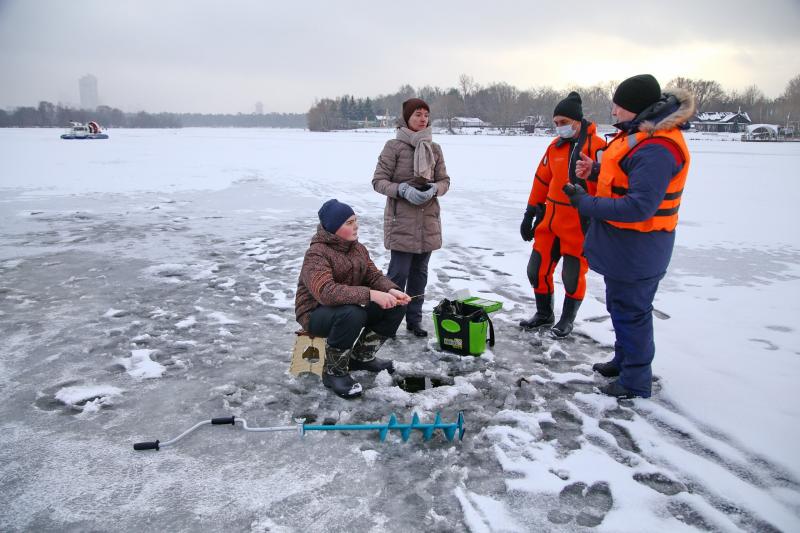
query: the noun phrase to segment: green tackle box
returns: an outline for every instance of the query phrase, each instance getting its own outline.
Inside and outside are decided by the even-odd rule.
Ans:
[[[493,346],[495,342],[494,328],[489,314],[502,308],[502,302],[494,301],[478,297],[471,297],[460,300],[443,300],[434,308],[433,319],[439,348],[464,355],[480,356],[485,350],[488,336],[489,346]]]

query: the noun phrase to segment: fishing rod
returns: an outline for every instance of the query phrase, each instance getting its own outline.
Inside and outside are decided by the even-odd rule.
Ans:
[[[378,430],[381,442],[385,441],[389,431],[399,431],[403,441],[407,442],[413,430],[420,431],[424,441],[430,440],[435,430],[441,430],[447,441],[453,441],[456,435],[461,441],[465,430],[463,413],[459,412],[456,422],[450,423],[443,422],[438,411],[433,423],[422,423],[418,415],[414,412],[410,424],[398,423],[395,413],[391,414],[387,424],[378,424],[305,425],[305,418],[296,418],[294,426],[258,427],[250,427],[244,418],[240,418],[233,416],[216,418],[199,422],[176,437],[166,441],[141,442],[133,444],[134,450],[159,450],[173,445],[202,426],[209,425],[234,425],[239,424],[244,431],[259,432],[271,432],[296,431],[301,438],[309,431],[361,431]]]

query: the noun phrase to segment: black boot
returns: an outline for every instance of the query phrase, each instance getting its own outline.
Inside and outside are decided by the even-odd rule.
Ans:
[[[379,372],[386,369],[390,374],[394,373],[394,366],[392,361],[378,358],[374,355],[385,342],[388,338],[365,328],[361,333],[354,345],[352,349],[350,363],[349,367],[351,371],[364,370],[371,372]]]
[[[360,396],[362,392],[361,384],[354,380],[349,373],[349,368],[350,350],[336,348],[331,346],[326,343],[326,353],[323,367],[322,380],[324,386],[333,390],[338,396],[348,399]]]
[[[619,376],[620,372],[619,368],[614,365],[610,360],[609,362],[597,363],[592,366],[592,370],[599,373],[605,377],[614,377]]]
[[[582,302],[582,301],[565,296],[561,317],[557,323],[551,328],[551,331],[555,337],[562,338],[567,336],[572,332],[575,318]]]
[[[628,389],[617,381],[614,381],[606,385],[599,387],[600,392],[603,394],[621,399],[630,399],[640,397],[639,395]]]
[[[536,302],[537,311],[532,318],[520,321],[519,325],[524,328],[529,329],[552,325],[555,319],[553,311],[553,294],[544,294],[534,293]]]

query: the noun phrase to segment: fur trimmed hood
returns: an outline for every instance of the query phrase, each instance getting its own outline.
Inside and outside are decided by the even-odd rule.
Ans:
[[[652,133],[657,130],[663,130],[681,127],[684,124],[688,123],[695,113],[696,108],[694,96],[691,92],[681,88],[668,88],[659,102],[642,112],[636,120],[640,122],[637,130],[647,133]],[[667,111],[676,107],[678,108],[671,112]]]

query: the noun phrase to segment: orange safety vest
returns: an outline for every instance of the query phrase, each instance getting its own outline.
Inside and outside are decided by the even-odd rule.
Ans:
[[[601,163],[598,179],[596,197],[621,198],[627,194],[629,185],[628,177],[621,167],[622,162],[642,142],[649,139],[664,139],[659,144],[667,147],[679,162],[683,162],[683,167],[670,181],[665,194],[655,214],[649,219],[638,222],[619,222],[607,220],[605,222],[619,228],[643,232],[658,231],[672,231],[676,228],[678,220],[678,212],[690,162],[690,155],[681,131],[676,128],[664,130],[657,130],[653,132],[640,132],[633,134],[618,134],[598,156]]]

